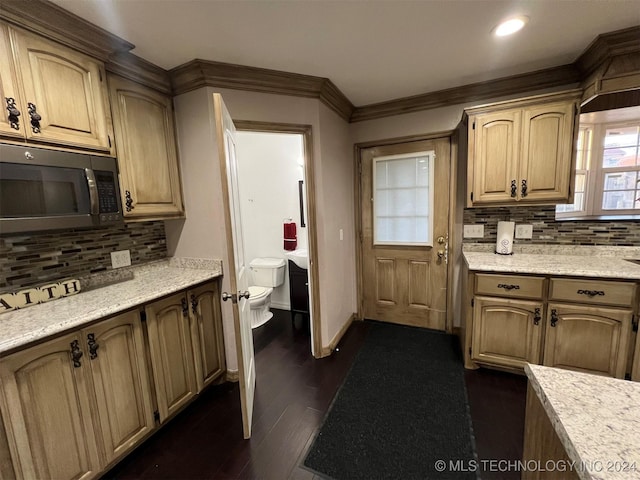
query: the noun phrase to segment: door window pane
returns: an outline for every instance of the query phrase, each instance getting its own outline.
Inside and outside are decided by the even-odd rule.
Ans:
[[[432,245],[434,151],[407,154],[378,157],[373,159],[373,197],[374,245]]]

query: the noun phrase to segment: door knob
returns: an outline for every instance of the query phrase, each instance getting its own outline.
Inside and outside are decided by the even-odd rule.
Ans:
[[[237,295],[235,294],[230,294],[226,292],[223,292],[222,295],[222,300],[225,301],[231,299],[232,303],[237,303]]]
[[[442,245],[442,244],[446,243],[444,242],[446,241],[444,236],[439,236],[437,239],[437,243]]]
[[[437,255],[439,259],[443,259],[445,255],[445,254],[444,250],[439,250],[437,253]]]
[[[250,298],[250,293],[248,290],[244,292],[239,292],[238,294],[238,298],[241,299],[243,298],[248,299]]]

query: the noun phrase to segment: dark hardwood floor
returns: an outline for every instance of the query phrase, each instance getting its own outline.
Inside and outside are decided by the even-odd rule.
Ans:
[[[104,476],[109,479],[313,479],[320,478],[300,466],[333,398],[349,370],[369,328],[367,322],[354,322],[332,356],[317,361],[311,356],[308,326],[299,314],[293,327],[289,312],[274,310],[274,319],[254,331],[257,380],[252,438],[246,442],[243,438],[238,383],[226,383],[209,388],[196,400]],[[481,460],[521,459],[526,381],[524,377],[486,370],[465,371],[466,381],[478,455]],[[482,472],[482,478],[520,478],[513,472],[488,472]]]

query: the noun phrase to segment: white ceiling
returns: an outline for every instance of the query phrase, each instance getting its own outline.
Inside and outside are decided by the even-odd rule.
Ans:
[[[599,34],[640,24],[640,0],[370,0],[51,0],[62,7],[136,45],[135,54],[168,70],[195,58],[253,66],[330,78],[356,106],[364,105],[573,62]],[[490,32],[500,20],[515,14],[529,16],[530,20],[524,30],[512,37],[496,38]]]

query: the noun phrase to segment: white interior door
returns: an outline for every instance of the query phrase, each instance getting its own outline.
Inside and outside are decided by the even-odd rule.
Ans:
[[[244,438],[250,438],[251,430],[256,377],[255,372],[255,361],[250,313],[250,307],[248,299],[249,273],[246,267],[244,243],[241,222],[236,154],[235,126],[220,94],[214,94],[214,106],[220,163],[223,170],[223,178],[227,178],[227,230],[231,231],[231,238],[228,246],[229,250],[229,267],[226,271],[230,281],[230,292],[232,302],[239,373],[240,391],[243,421]]]

